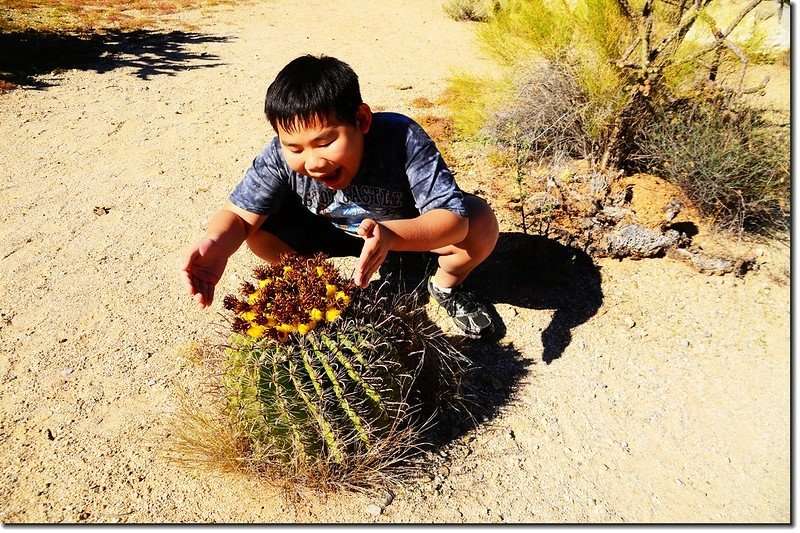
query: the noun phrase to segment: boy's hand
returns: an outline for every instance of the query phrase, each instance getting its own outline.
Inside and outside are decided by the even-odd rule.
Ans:
[[[358,262],[354,276],[354,282],[362,288],[366,288],[372,275],[376,272],[384,261],[390,249],[391,243],[394,237],[394,233],[386,227],[371,219],[365,219],[360,225],[357,232],[365,240]]]
[[[180,275],[189,292],[203,309],[210,306],[213,301],[215,287],[222,275],[227,263],[228,256],[217,242],[211,239],[204,239],[194,244],[185,254],[180,265]]]

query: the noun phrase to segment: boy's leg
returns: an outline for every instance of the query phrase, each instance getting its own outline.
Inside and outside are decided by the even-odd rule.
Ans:
[[[271,263],[276,262],[282,253],[296,252],[302,255],[312,255],[320,251],[331,257],[359,256],[364,241],[336,228],[325,218],[309,212],[296,197],[290,195],[279,211],[269,216],[260,229],[246,241],[253,254]]]
[[[490,206],[482,199],[473,195],[465,195],[465,200],[469,214],[469,228],[466,238],[459,243],[434,250],[439,256],[438,262],[439,266],[434,277],[434,283],[440,287],[448,288],[460,285],[474,268],[484,261],[492,252],[496,244],[499,234],[498,222]]]
[[[498,223],[492,210],[484,200],[472,195],[466,195],[465,199],[469,213],[469,229],[464,241],[432,251],[439,254],[438,265],[435,275],[428,280],[428,290],[431,295],[448,313],[458,328],[468,336],[479,337],[493,330],[492,320],[484,305],[476,301],[471,294],[463,290],[461,285],[470,272],[488,257],[494,248],[499,235]]]

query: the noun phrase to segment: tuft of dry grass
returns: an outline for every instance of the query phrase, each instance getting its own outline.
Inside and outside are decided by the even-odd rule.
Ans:
[[[163,23],[163,18],[185,11],[199,8],[233,3],[233,0],[93,0],[86,2],[79,0],[1,0],[3,16],[0,20],[0,32],[14,32],[27,30],[67,32],[94,32],[106,30],[118,30],[125,31],[160,27]]]
[[[445,13],[453,19],[459,21],[487,22],[490,19],[492,8],[486,0],[449,0],[442,6]]]

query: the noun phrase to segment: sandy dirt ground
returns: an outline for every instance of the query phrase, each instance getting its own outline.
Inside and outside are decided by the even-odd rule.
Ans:
[[[499,197],[488,196],[500,214],[502,235],[497,251],[479,271],[480,291],[502,319],[501,338],[468,348],[486,365],[487,384],[505,398],[496,413],[440,450],[428,473],[394,493],[311,495],[292,504],[254,478],[181,468],[163,458],[180,390],[201,391],[201,375],[183,354],[193,342],[219,343],[220,301],[210,310],[198,310],[178,282],[175,265],[186,245],[202,236],[210,214],[220,206],[254,155],[273,136],[262,114],[264,89],[280,67],[302,53],[326,53],[348,61],[361,76],[364,99],[375,108],[415,114],[414,99],[437,98],[454,68],[478,73],[488,69],[469,25],[449,20],[435,1],[385,2],[312,0],[220,8],[181,15],[197,29],[107,43],[111,52],[80,68],[66,68],[38,79],[38,86],[0,96],[0,206],[0,465],[1,522],[185,522],[354,523],[789,522],[790,516],[790,301],[788,244],[739,241],[729,245],[755,256],[759,269],[740,278],[706,276],[673,259],[575,261],[562,249],[520,233],[514,214]],[[249,252],[233,256],[217,294],[231,293],[256,263]],[[458,178],[467,190],[489,186],[495,178],[460,169]]]

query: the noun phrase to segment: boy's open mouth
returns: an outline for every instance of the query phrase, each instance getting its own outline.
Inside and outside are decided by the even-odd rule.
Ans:
[[[334,172],[321,177],[317,178],[316,179],[324,184],[324,185],[329,186],[334,185],[338,181],[341,176],[341,166],[334,171]]]

